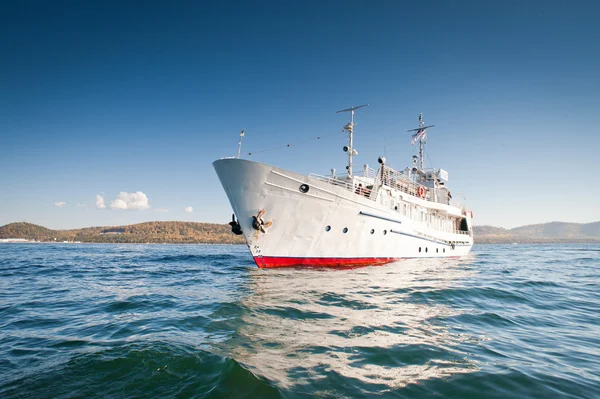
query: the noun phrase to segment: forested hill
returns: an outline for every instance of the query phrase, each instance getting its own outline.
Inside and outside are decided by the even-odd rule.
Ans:
[[[232,233],[229,225],[187,222],[149,222],[131,225],[110,227],[96,227],[67,230],[53,230],[34,224],[22,223],[13,223],[0,227],[0,239],[25,239],[46,242],[78,241],[92,243],[210,243],[241,244],[246,242],[242,236],[237,236]]]
[[[563,242],[596,242],[600,243],[600,222],[587,223],[583,224],[579,223],[553,222],[549,223],[522,226],[510,229],[488,226],[474,226],[474,235],[476,243],[507,243],[518,242],[523,243],[532,242],[552,242],[556,243]]]

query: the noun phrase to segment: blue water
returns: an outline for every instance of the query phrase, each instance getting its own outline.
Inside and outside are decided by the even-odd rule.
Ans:
[[[158,245],[10,244],[0,244],[0,398],[83,398],[92,397],[229,398],[370,398],[374,397],[425,398],[600,398],[600,245],[479,245],[462,260],[407,260],[383,266],[344,270],[257,270],[245,246]]]

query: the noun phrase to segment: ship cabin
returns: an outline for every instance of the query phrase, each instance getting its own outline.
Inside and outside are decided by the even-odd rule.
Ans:
[[[400,171],[394,169],[386,165],[384,156],[379,158],[380,165],[377,171],[365,164],[362,173],[352,174],[336,175],[334,168],[330,177],[311,173],[310,177],[338,186],[343,187],[357,196],[363,197],[397,213],[404,218],[410,219],[413,223],[433,230],[458,234],[473,235],[470,220],[472,214],[453,198],[447,185],[448,181],[448,172],[442,169],[429,169],[421,170],[414,166]]]

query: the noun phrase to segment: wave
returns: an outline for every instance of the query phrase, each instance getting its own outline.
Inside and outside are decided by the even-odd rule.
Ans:
[[[177,262],[200,261],[206,261],[210,262],[227,261],[236,260],[240,258],[239,256],[228,254],[204,254],[200,255],[194,254],[184,254],[180,255],[166,255],[158,257],[148,259],[148,261],[153,262]]]
[[[76,355],[67,361],[42,372],[23,376],[0,387],[0,396],[6,399],[30,397],[49,398],[98,397],[154,397],[158,398],[179,397],[202,397],[213,398],[230,397],[243,398],[247,397],[276,398],[282,397],[280,392],[265,379],[256,376],[233,359],[217,355],[192,346],[165,342],[144,342],[119,345],[109,349]]]
[[[528,373],[514,369],[496,370],[496,373],[480,372],[465,374],[457,374],[447,379],[433,379],[420,384],[409,385],[401,391],[402,397],[441,397],[470,398],[479,397],[503,399],[507,398],[593,398],[589,393],[594,390],[593,382],[582,379],[575,375],[569,376],[569,378],[559,377],[553,374],[538,372]]]

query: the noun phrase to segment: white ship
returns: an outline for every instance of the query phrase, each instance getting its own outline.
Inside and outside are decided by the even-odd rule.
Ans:
[[[344,147],[348,157],[347,173],[340,177],[332,170],[332,176],[312,174],[306,176],[261,163],[240,159],[241,133],[238,145],[238,157],[217,160],[213,164],[233,209],[232,232],[243,235],[258,267],[313,266],[346,267],[382,264],[406,258],[460,257],[468,253],[473,245],[472,212],[462,206],[452,198],[447,183],[449,174],[441,169],[424,169],[424,147],[427,129],[434,126],[425,126],[421,114],[418,128],[410,130],[414,144],[419,143],[419,155],[413,156],[412,166],[400,171],[387,167],[385,157],[380,157],[378,171],[365,166],[361,173],[353,173],[353,158],[358,152],[353,148],[354,112],[363,105],[340,111],[351,113],[351,120],[343,129],[349,136],[349,145]]]

